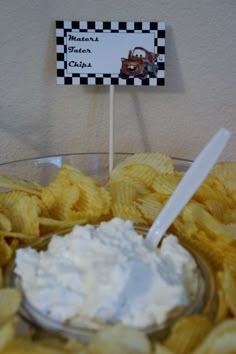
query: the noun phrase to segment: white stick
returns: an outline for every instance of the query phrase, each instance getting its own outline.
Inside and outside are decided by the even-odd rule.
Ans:
[[[109,115],[109,174],[111,174],[112,168],[113,170],[114,156],[114,92],[115,90],[114,85],[110,85],[110,91],[109,89],[110,94],[110,98]]]

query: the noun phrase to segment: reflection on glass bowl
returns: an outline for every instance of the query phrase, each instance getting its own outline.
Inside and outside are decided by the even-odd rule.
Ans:
[[[65,163],[81,169],[84,173],[95,177],[99,182],[103,184],[106,182],[109,175],[109,157],[108,153],[76,153],[74,154],[68,154],[49,156],[14,161],[0,164],[0,174],[14,175],[27,180],[46,185],[54,179],[59,168]],[[191,163],[191,161],[179,158],[171,158],[177,170],[186,171]],[[132,155],[132,153],[114,153],[114,166],[121,162],[127,157]]]

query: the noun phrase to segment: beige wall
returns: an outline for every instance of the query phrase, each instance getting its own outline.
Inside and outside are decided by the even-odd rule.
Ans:
[[[232,130],[234,135],[221,158],[236,160],[236,4],[235,0],[181,0],[177,1],[165,0],[131,1],[103,0],[0,0],[0,162],[42,155],[75,152],[108,151],[108,115],[109,87],[79,86],[70,87],[56,86],[54,24],[55,19],[84,20],[119,20],[149,21],[164,20],[167,26],[166,86],[157,88],[123,87],[116,87],[115,125],[116,135],[115,150],[124,152],[147,151],[162,151],[177,157],[194,158],[204,144],[220,127],[224,126]]]

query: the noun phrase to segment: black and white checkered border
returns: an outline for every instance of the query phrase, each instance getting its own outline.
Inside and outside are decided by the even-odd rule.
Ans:
[[[57,84],[68,85],[116,85],[125,86],[129,85],[144,86],[165,86],[165,22],[120,22],[112,21],[114,22],[88,21],[56,21],[56,40],[57,62]],[[100,33],[104,32],[115,33],[154,33],[154,48],[159,55],[158,60],[158,72],[156,78],[149,78],[143,79],[135,78],[121,79],[118,74],[71,74],[67,72],[67,63],[66,58],[67,50],[66,39],[67,33],[72,31],[89,32],[95,32]]]

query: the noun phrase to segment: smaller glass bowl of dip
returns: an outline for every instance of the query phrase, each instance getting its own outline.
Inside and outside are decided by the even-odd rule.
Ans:
[[[162,339],[167,336],[171,328],[176,321],[182,317],[197,313],[203,314],[211,320],[214,320],[214,316],[218,305],[216,291],[216,284],[214,276],[206,259],[194,250],[181,243],[181,244],[192,256],[196,263],[196,271],[194,275],[194,290],[191,295],[187,306],[175,308],[168,313],[167,320],[159,325],[151,325],[141,329],[149,338]],[[75,338],[83,342],[89,342],[93,335],[99,331],[115,324],[106,323],[95,320],[87,319],[83,318],[82,321],[78,321],[79,324],[61,323],[42,313],[31,304],[27,299],[22,288],[20,277],[14,274],[15,263],[13,261],[9,266],[6,273],[6,285],[18,288],[22,292],[23,298],[20,310],[20,314],[24,320],[28,322],[32,325],[64,337],[71,338]],[[30,246],[39,251],[46,250],[52,236],[41,237],[41,239]],[[148,229],[143,227],[135,226],[135,231],[145,237],[147,233]],[[62,232],[62,237],[65,232]]]

